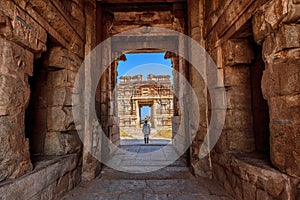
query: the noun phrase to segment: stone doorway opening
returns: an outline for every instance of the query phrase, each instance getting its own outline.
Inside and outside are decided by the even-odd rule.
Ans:
[[[121,4],[109,2],[98,2],[97,7],[96,40],[98,44],[105,44],[104,51],[100,51],[99,69],[104,70],[98,83],[95,96],[95,106],[97,117],[94,121],[98,121],[101,127],[101,131],[105,136],[105,142],[97,133],[98,126],[93,126],[93,119],[88,121],[92,126],[87,126],[84,131],[88,134],[84,143],[92,151],[96,150],[105,156],[104,160],[114,154],[116,149],[120,144],[120,128],[118,124],[122,124],[121,118],[118,114],[119,103],[117,93],[114,88],[120,88],[117,81],[118,69],[120,61],[126,61],[128,55],[147,53],[164,53],[164,58],[171,60],[173,69],[179,72],[174,77],[175,96],[184,96],[186,89],[184,84],[180,84],[181,80],[178,74],[180,74],[188,80],[188,74],[189,70],[187,62],[183,58],[179,57],[180,52],[185,52],[185,45],[183,40],[176,34],[161,29],[168,29],[183,33],[187,32],[186,14],[187,12],[186,2],[163,2],[152,4]],[[176,133],[177,138],[172,145],[179,151],[185,151],[185,144],[189,142],[189,130],[182,128],[188,124],[179,108],[183,109],[184,103],[175,97],[172,101],[170,89],[163,82],[155,81],[160,84],[146,86],[151,90],[144,88],[136,88],[135,93],[130,101],[131,89],[127,90],[124,95],[129,101],[125,107],[123,112],[139,112],[139,104],[150,104],[142,101],[139,96],[143,92],[148,93],[159,91],[170,99],[165,99],[161,102],[151,103],[151,105],[157,105],[158,103],[164,105],[164,112],[171,110],[168,114],[171,116],[168,123],[164,122],[155,124],[158,125],[166,123],[173,127],[172,134]],[[83,168],[89,172],[83,174],[90,174],[96,172],[99,168],[94,164],[89,161],[89,152],[83,149]],[[139,113],[135,119],[125,120],[124,123],[130,124],[136,128],[139,123]],[[150,74],[145,77],[154,83],[154,79],[171,79],[167,77],[160,77]],[[132,75],[131,79],[145,79],[137,75]],[[139,32],[129,32],[133,29],[139,29]],[[119,34],[126,32],[123,36]],[[180,127],[183,131],[178,131]],[[125,77],[123,81],[128,80]],[[155,106],[151,106],[153,110]],[[133,110],[134,107],[138,109]]]
[[[151,144],[160,145],[166,145],[172,142],[172,118],[174,114],[174,104],[173,85],[172,64],[170,59],[165,59],[166,52],[157,52],[151,53],[148,49],[147,53],[143,53],[123,54],[126,58],[126,62],[118,62],[117,66],[118,80],[116,96],[117,96],[117,112],[119,121],[120,137],[120,145],[139,144],[143,144],[143,138],[142,127],[146,119],[151,127],[150,142]]]

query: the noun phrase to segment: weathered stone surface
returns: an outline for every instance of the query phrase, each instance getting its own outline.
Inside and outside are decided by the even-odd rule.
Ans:
[[[248,85],[244,85],[242,86],[238,86],[228,87],[226,92],[227,104],[227,108],[230,109],[237,114],[239,113],[237,112],[248,112],[247,116],[245,117],[249,118],[251,114],[251,107],[248,105],[251,105],[251,101],[252,99],[250,93],[251,95],[251,89]]]
[[[256,199],[259,200],[271,200],[272,198],[268,193],[262,190],[258,189],[256,192]]]
[[[0,181],[10,178],[10,179],[18,177],[28,172],[32,169],[32,166],[29,153],[29,141],[25,137],[24,116],[24,112],[22,112],[13,117],[7,116],[1,116],[0,119],[0,162]]]
[[[273,53],[266,50],[265,54],[269,56],[267,62],[269,63],[264,73],[262,81],[262,89],[264,97],[268,100],[270,111],[270,135],[271,159],[273,164],[283,171],[293,176],[299,176],[299,161],[300,159],[298,149],[299,143],[299,90],[300,92],[299,83],[299,73],[300,75],[299,60],[295,57],[290,57],[285,52],[291,51],[289,47],[294,48],[293,44],[295,44],[289,37],[294,38],[289,33],[289,31],[280,31],[283,32],[279,47],[284,46],[289,49],[281,52],[281,56],[277,61]],[[264,46],[273,45],[272,38],[264,41]]]
[[[251,84],[250,81],[250,66],[244,65],[240,65],[238,66],[228,67],[226,66],[224,70],[224,85],[227,86],[246,86]]]
[[[252,122],[252,118],[250,110],[242,110],[234,109],[232,110],[228,110],[226,116],[224,127],[224,129],[239,130],[251,130]]]
[[[60,1],[49,2],[46,0],[33,0],[31,1],[30,1],[35,11],[44,18],[57,33],[61,35],[68,44],[67,48],[74,53],[78,55],[83,58],[84,52],[84,39],[83,35],[79,36],[78,33],[80,32],[76,32],[76,26],[73,21],[70,20],[67,14],[64,14],[67,12],[60,12],[60,10],[64,10],[63,6],[57,2],[59,2]]]
[[[11,42],[4,39],[0,38],[0,46],[4,48],[0,48],[0,83],[1,100],[0,107],[0,115],[12,115],[16,114],[20,112],[26,108],[29,100],[30,91],[27,79],[28,75],[32,75],[33,67],[33,54],[21,47]]]
[[[217,198],[232,199],[214,180],[210,180],[207,178],[195,178],[191,174],[181,158],[170,166],[160,169],[154,173],[130,173],[122,172],[106,167],[104,168],[100,179],[96,179],[92,181],[83,183],[64,197],[62,199],[94,198],[105,199],[151,199],[207,199],[219,199]],[[161,147],[155,146],[146,146],[138,147],[134,146],[128,147],[129,146],[123,148],[133,152],[128,153],[123,153],[123,160],[129,162],[134,160],[130,154],[139,152],[141,149],[146,152],[154,152]],[[128,166],[134,170],[135,168],[139,171],[144,168],[150,166],[140,163],[137,167],[137,165]]]
[[[65,155],[79,152],[82,148],[82,144],[78,134],[76,132],[74,133],[70,133],[52,132],[48,132],[45,137],[44,152],[45,155]]]
[[[0,75],[0,91],[3,95],[4,94],[1,98],[0,115],[4,116],[5,115],[15,115],[19,113],[26,108],[27,104],[29,100],[29,94],[30,92],[29,87],[26,82],[12,76],[6,75]]]
[[[67,177],[69,180],[65,180],[66,184],[63,192],[67,191],[76,186],[70,183],[78,183],[72,175],[76,169],[78,165],[78,160],[77,155],[72,154],[64,157],[57,157],[52,160],[48,160],[40,161],[36,164],[35,170],[14,181],[5,181],[0,184],[0,191],[2,200],[21,199],[51,199],[54,197],[59,197],[53,192],[55,192],[54,188],[60,188],[60,183],[61,177]]]
[[[300,179],[294,178],[287,175],[283,174],[279,171],[271,167],[267,160],[263,156],[254,154],[230,155],[225,156],[220,154],[215,156],[214,172],[214,176],[224,184],[224,187],[233,192],[240,199],[275,199],[273,198],[282,199],[295,199],[297,194],[296,186]],[[225,159],[227,161],[220,164],[222,165],[217,164],[220,161]]]
[[[63,70],[54,71],[50,71],[48,74],[48,85],[50,88],[59,87],[74,87],[76,77],[77,73],[78,72],[66,69],[61,69]]]
[[[262,79],[262,89],[265,100],[266,99],[277,96],[286,95],[297,94],[300,90],[299,81],[300,77],[299,74],[300,70],[299,65],[299,60],[290,60],[284,63],[279,63],[271,65],[269,65],[267,70],[265,70]]]
[[[241,64],[250,64],[255,57],[254,52],[253,46],[248,39],[232,39],[225,43],[224,48],[225,55],[223,56],[225,64],[231,66]]]
[[[254,39],[260,44],[262,43],[263,39],[269,35],[280,26],[281,26],[283,22],[287,24],[296,22],[299,20],[300,16],[299,12],[298,12],[300,8],[300,4],[292,0],[284,1],[286,0],[272,0],[267,3],[260,8],[254,16],[252,23],[253,23],[253,29]]]
[[[48,105],[51,106],[71,106],[72,104],[72,102],[73,88],[69,87],[58,87],[54,88],[48,92]]]
[[[11,1],[9,0],[3,0],[0,10],[0,16],[4,21],[0,26],[0,35],[4,36],[7,39],[18,43],[22,46],[26,48],[35,53],[40,53],[46,50],[46,45],[47,35],[45,30],[33,19],[26,13]]]
[[[72,108],[70,107],[50,107],[48,108],[48,112],[47,125],[48,131],[69,131],[76,130],[75,127],[72,114]]]
[[[1,132],[0,136],[2,145],[0,155],[1,164],[0,166],[1,170],[0,176],[0,180],[19,177],[32,169],[29,152],[29,141],[25,139],[24,112],[29,101],[30,91],[28,80],[28,75],[32,75],[33,63],[33,54],[21,47],[13,43],[2,38],[0,38],[0,91],[1,95],[0,100],[0,120]]]
[[[300,30],[300,26],[298,25],[282,25],[277,32],[273,34],[266,37],[264,42],[263,45],[263,57],[266,63],[266,64],[281,63],[285,63],[289,57],[290,60],[291,59],[299,58],[300,57],[300,53],[295,49],[300,47],[300,36],[299,32]],[[289,54],[287,50],[291,50],[294,52],[291,54]]]
[[[80,58],[75,54],[62,47],[58,46],[59,47],[54,47],[49,50],[46,57],[44,62],[44,66],[56,68],[65,69],[76,71],[79,69],[82,63],[82,59]]]
[[[224,130],[226,131],[222,131],[226,134],[227,138],[227,146],[230,152],[251,152],[255,150],[255,143],[253,133],[251,130],[239,130],[241,131],[235,130]]]
[[[2,47],[0,50],[0,54],[1,58],[0,62],[1,68],[1,73],[24,73],[30,76],[32,76],[33,72],[33,65],[34,57],[33,53],[14,43],[3,38],[0,38],[0,46]]]

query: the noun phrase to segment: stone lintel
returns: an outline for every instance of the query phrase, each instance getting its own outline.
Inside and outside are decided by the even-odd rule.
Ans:
[[[85,39],[86,38],[82,39],[83,35],[77,33],[81,31],[79,31],[73,27],[60,11],[62,9],[57,9],[53,2],[49,2],[45,0],[33,0],[27,5],[36,12],[42,18],[42,22],[46,22],[51,27],[52,32],[50,31],[48,33],[56,39],[60,39],[59,42],[62,41],[62,45],[73,52],[82,57],[84,56],[84,45]]]
[[[0,17],[2,21],[0,25],[0,35],[3,36],[7,39],[17,43],[25,48],[26,48],[34,53],[40,53],[46,50],[46,46],[47,34],[44,28],[43,28],[29,15],[11,1],[7,0],[2,0],[5,1],[1,3],[0,13]]]

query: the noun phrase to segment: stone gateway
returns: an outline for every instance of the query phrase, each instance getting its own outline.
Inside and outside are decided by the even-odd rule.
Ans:
[[[260,199],[300,200],[300,0],[75,0],[0,0],[0,199],[6,200],[19,199],[154,199]],[[172,127],[173,143],[166,146],[122,146],[118,152],[110,143],[117,147],[120,143],[120,128],[139,128],[141,121],[140,110],[142,106],[151,106],[150,124],[153,128]],[[172,84],[169,76],[149,75],[145,81],[141,75],[122,77],[119,86],[117,82],[119,60],[125,61],[127,53],[148,53],[159,52],[172,61],[173,77]],[[178,160],[170,165],[155,172],[134,175],[115,171],[97,160],[94,155],[116,155],[120,166],[136,171],[162,165],[173,159]],[[154,28],[163,28],[185,34],[197,42],[213,60],[220,78],[212,77],[207,65],[211,64],[209,60],[190,50],[190,44],[185,43],[183,38],[164,32],[156,32]],[[86,65],[83,81],[84,98],[74,91],[75,81],[84,60]],[[224,128],[219,127],[212,122],[213,113],[222,110],[222,103],[227,105]],[[210,131],[209,125],[222,132],[215,147],[210,151],[211,142],[203,140]],[[203,77],[199,74],[195,67],[180,56],[179,51],[203,64]],[[106,46],[98,52],[96,60],[87,59],[90,52],[104,41]],[[85,120],[83,124],[77,124],[71,111],[81,109]],[[94,95],[91,81],[98,70],[103,72]],[[211,101],[213,93],[219,94],[220,88],[225,88],[226,95],[220,96],[221,104]],[[192,100],[185,79],[190,84],[199,102]],[[184,155],[176,155],[177,150],[191,143]],[[189,117],[199,113],[199,123],[195,124]],[[138,28],[143,31],[121,35],[117,34]],[[216,87],[208,88],[206,82],[214,82]],[[148,161],[138,153],[149,153]],[[92,68],[90,63],[97,63],[100,67]],[[201,146],[207,155],[202,159]],[[97,117],[95,121],[91,115],[95,110]],[[112,42],[108,39],[117,35]],[[104,136],[110,141],[104,142]]]

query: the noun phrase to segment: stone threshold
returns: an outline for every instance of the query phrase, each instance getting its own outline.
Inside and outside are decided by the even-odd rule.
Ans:
[[[68,183],[66,188],[61,189],[63,190],[59,190],[60,182],[64,176],[72,173],[78,166],[78,154],[71,154],[64,156],[58,156],[40,157],[35,164],[34,170],[18,178],[4,181],[0,183],[0,188],[1,200],[9,200],[13,199],[17,200],[38,199],[53,199],[54,193],[60,191],[64,190],[68,191],[74,187],[75,187],[75,183],[72,188]],[[68,178],[72,178],[72,175],[68,176]]]

